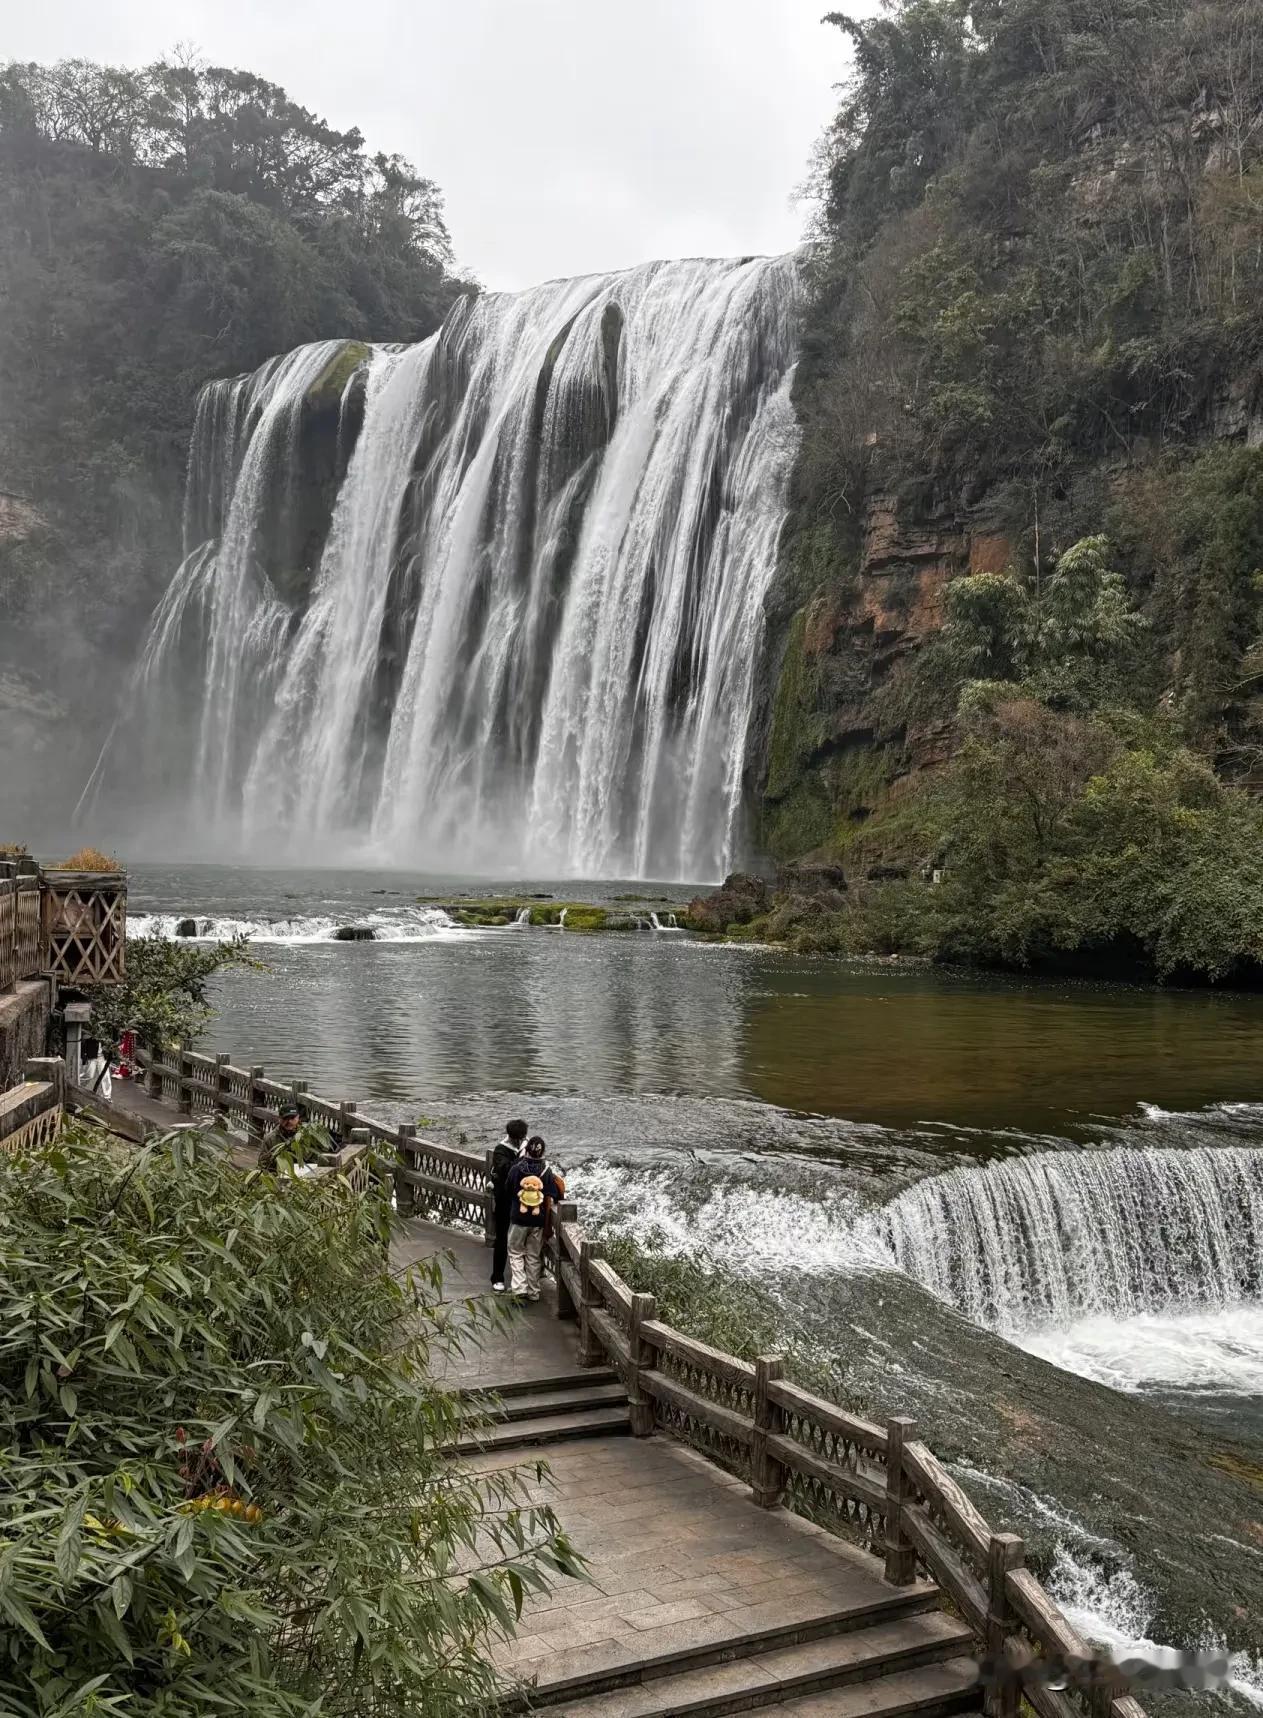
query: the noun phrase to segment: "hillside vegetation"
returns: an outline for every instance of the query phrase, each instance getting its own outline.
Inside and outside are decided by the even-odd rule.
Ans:
[[[400,156],[371,152],[358,130],[338,131],[299,105],[282,89],[248,72],[173,60],[133,71],[76,60],[49,66],[13,63],[0,70],[0,607],[0,707],[42,704],[44,727],[70,699],[82,718],[99,686],[104,708],[135,653],[136,634],[179,556],[183,477],[196,391],[208,378],[242,372],[301,342],[322,338],[414,340],[430,333],[465,283],[455,276],[439,190]]]
[[[907,948],[948,958],[1127,966],[1177,975],[1243,973],[1261,954],[1263,825],[1252,792],[1263,779],[1263,404],[1259,370],[1263,304],[1263,3],[1253,0],[900,0],[869,21],[831,15],[854,49],[853,67],[818,164],[821,216],[799,393],[805,441],[774,621],[760,820],[766,845],[783,860],[810,854],[846,865],[849,908],[826,924],[804,911],[800,935],[835,946]]]

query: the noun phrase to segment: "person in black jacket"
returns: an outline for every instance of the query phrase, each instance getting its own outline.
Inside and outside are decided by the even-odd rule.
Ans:
[[[510,1220],[509,1174],[519,1158],[529,1130],[525,1120],[507,1121],[504,1139],[494,1148],[488,1189],[493,1195],[494,1224],[494,1241],[491,1277],[493,1290],[498,1294],[506,1291],[507,1254]]]

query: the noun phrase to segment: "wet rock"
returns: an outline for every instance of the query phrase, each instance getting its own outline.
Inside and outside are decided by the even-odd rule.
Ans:
[[[174,936],[178,938],[195,938],[199,934],[197,919],[190,917],[186,917],[179,920],[174,927]]]
[[[740,873],[733,873],[726,878],[722,886],[709,895],[697,897],[686,908],[686,918],[692,928],[708,932],[722,932],[731,925],[747,924],[767,912],[770,902],[768,886],[764,880]]]
[[[874,864],[868,868],[865,874],[868,881],[873,882],[881,882],[905,880],[909,875],[909,867],[895,864]]]
[[[376,933],[372,927],[355,925],[338,927],[334,932],[334,940],[346,942],[365,942],[375,940]]]

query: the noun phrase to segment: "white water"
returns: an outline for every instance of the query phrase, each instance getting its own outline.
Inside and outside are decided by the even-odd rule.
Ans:
[[[124,800],[130,785],[179,810],[182,837],[213,851],[289,858],[337,854],[496,873],[709,879],[721,876],[738,850],[745,755],[767,587],[773,570],[797,433],[790,401],[800,277],[792,258],[666,263],[460,301],[439,333],[412,349],[376,351],[342,398],[336,445],[353,436],[363,386],[362,418],[314,574],[275,562],[300,560],[314,472],[304,397],[341,349],[334,343],[300,349],[256,374],[202,391],[190,468],[185,560],[149,630],[124,733],[159,737],[142,770],[130,747],[126,781],[107,765],[92,787]]]
[[[374,942],[400,943],[467,938],[475,935],[456,924],[445,911],[435,908],[399,908],[339,917],[316,915],[252,919],[224,916],[157,914],[128,916],[127,930],[130,937],[149,935],[176,938],[178,926],[192,918],[198,930],[188,941],[229,941],[242,936],[255,943],[272,945],[338,942],[337,929],[352,926],[372,928]]]
[[[696,1257],[703,1240],[708,1257],[741,1274],[770,1277],[789,1269],[817,1278],[860,1270],[900,1270],[971,1319],[1065,1369],[1123,1390],[1167,1389],[1218,1395],[1263,1396],[1263,1150],[1232,1146],[1049,1152],[923,1178],[881,1208],[866,1209],[825,1171],[810,1197],[775,1182],[766,1169],[736,1163],[695,1205],[685,1205],[670,1173],[630,1174],[614,1164],[593,1164],[585,1173],[585,1194],[615,1226],[633,1234],[652,1233],[657,1250]]]

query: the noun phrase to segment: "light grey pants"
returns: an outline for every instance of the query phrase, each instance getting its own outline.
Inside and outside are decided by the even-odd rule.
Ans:
[[[540,1298],[544,1233],[543,1225],[530,1227],[514,1223],[509,1230],[508,1250],[509,1266],[509,1289],[515,1294],[521,1294],[533,1302]]]

